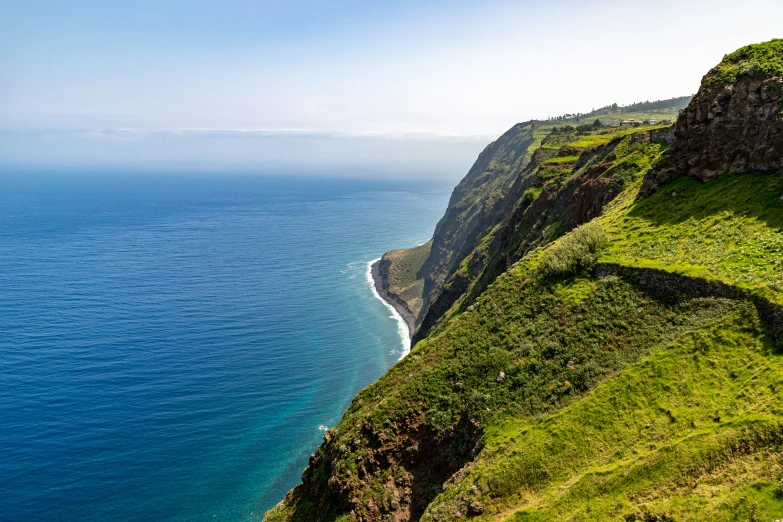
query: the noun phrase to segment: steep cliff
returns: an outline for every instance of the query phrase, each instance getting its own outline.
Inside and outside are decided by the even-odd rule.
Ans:
[[[430,253],[432,241],[410,249],[393,250],[386,253],[372,267],[374,281],[379,294],[394,305],[406,322],[411,333],[415,330],[417,318],[421,312],[423,305],[423,299],[424,281],[417,278],[417,274],[428,257]]]
[[[776,119],[761,115],[764,98],[740,94],[728,104],[733,120],[686,118],[699,112],[718,80],[722,91],[750,93],[749,78],[774,86],[783,75],[770,65],[783,60],[781,49],[773,42],[740,49],[708,74],[698,95],[680,118],[672,145],[671,130],[658,126],[585,130],[549,129],[531,149],[527,160],[492,206],[499,214],[466,252],[435,256],[453,264],[427,314],[462,281],[437,319],[420,327],[420,339],[409,355],[356,397],[339,425],[327,433],[296,488],[266,516],[269,521],[444,521],[471,518],[490,521],[597,520],[773,520],[783,513],[783,204],[783,173],[768,145],[775,142]],[[716,177],[717,160],[740,169]],[[748,72],[747,61],[761,55],[768,64]],[[753,142],[744,168],[736,161],[740,152]],[[724,149],[702,152],[712,138]],[[667,181],[658,176],[667,169],[677,173]],[[741,130],[743,113],[749,127],[761,132]],[[757,147],[767,152],[751,160]]]
[[[411,267],[411,259],[418,263],[416,274],[416,284],[404,292],[399,292],[382,277],[383,273],[379,271],[381,286],[390,287],[388,294],[392,302],[403,312],[408,311],[413,317],[413,331],[420,323],[432,302],[437,299],[447,278],[455,265],[477,246],[477,242],[504,216],[504,199],[514,181],[530,159],[529,150],[534,141],[535,122],[528,122],[515,125],[500,137],[485,148],[467,174],[453,191],[445,214],[436,227],[427,256],[422,260],[416,248],[386,253],[381,260],[389,269],[398,262]]]
[[[598,145],[603,138],[592,140],[584,135],[592,135],[596,121],[618,126],[621,120],[632,118],[640,121],[653,118],[663,121],[674,118],[691,97],[681,97],[668,100],[635,103],[627,107],[608,106],[584,115],[571,115],[548,121],[532,121],[515,125],[485,149],[465,177],[454,190],[443,218],[439,222],[434,233],[431,252],[418,271],[416,277],[421,283],[414,292],[409,290],[402,294],[390,289],[389,298],[403,314],[415,308],[414,325],[420,329],[414,334],[414,341],[424,338],[429,330],[472,285],[474,277],[483,270],[484,258],[474,254],[484,252],[496,227],[508,217],[528,189],[542,186],[547,180],[538,175],[564,174],[571,166],[566,163],[542,167],[539,163],[549,158],[552,149],[557,149],[570,138],[575,147],[562,149],[567,156]],[[416,252],[394,251],[394,257],[409,265],[408,256],[418,259]],[[561,130],[563,135],[553,137],[549,135],[554,128]],[[544,242],[552,238],[551,234],[545,234]]]
[[[451,270],[468,254],[476,248],[477,242],[503,217],[505,197],[509,188],[530,159],[528,152],[534,141],[535,122],[528,122],[515,125],[483,151],[467,175],[456,187],[450,199],[446,213],[436,226],[431,253],[418,274],[425,282],[425,302],[427,306],[436,298]]]
[[[531,162],[508,193],[505,217],[483,239],[478,248],[474,249],[452,273],[437,300],[430,305],[414,338],[414,342],[423,339],[448,311],[459,313],[465,310],[496,278],[529,252],[548,243],[593,218],[628,184],[640,176],[667,145],[662,136],[664,129],[657,126],[630,129],[616,128],[599,130],[589,133],[553,132],[543,139]]]
[[[672,150],[671,161],[663,167],[650,172],[642,186],[642,195],[651,194],[662,185],[682,175],[688,175],[703,181],[711,180],[724,173],[740,173],[754,171],[773,171],[783,168],[783,63],[780,58],[783,53],[783,38],[762,44],[746,46],[727,56],[703,78],[700,89],[686,110],[681,113],[676,122],[676,142]]]

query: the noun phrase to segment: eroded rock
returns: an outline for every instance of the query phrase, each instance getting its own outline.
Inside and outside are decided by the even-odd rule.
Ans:
[[[703,77],[700,89],[687,108],[682,110],[677,120],[674,133],[675,141],[671,150],[671,158],[668,163],[652,170],[646,175],[640,192],[641,196],[649,195],[665,184],[686,174],[702,181],[708,181],[726,173],[743,173],[753,171],[775,171],[783,169],[783,78],[775,75],[765,75],[753,69],[746,70],[733,81],[727,82],[720,78],[720,66],[726,66],[723,62]]]

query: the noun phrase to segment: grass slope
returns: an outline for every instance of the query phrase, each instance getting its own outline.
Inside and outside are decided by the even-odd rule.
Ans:
[[[752,520],[754,516],[769,520],[783,513],[783,501],[778,492],[778,482],[783,476],[783,432],[781,404],[783,397],[783,361],[767,340],[751,305],[717,300],[694,300],[682,305],[677,318],[691,325],[664,339],[644,357],[582,398],[555,414],[533,417],[509,415],[487,428],[482,456],[432,503],[423,520],[452,520],[480,508],[483,520]]]
[[[486,428],[483,453],[429,505],[423,520],[453,520],[473,512],[481,520],[768,520],[783,516],[783,360],[749,303],[713,299],[681,300],[677,306],[695,307],[688,312],[679,308],[674,316],[692,326],[666,339],[583,398],[554,413],[537,416],[510,414],[503,420],[495,419]],[[635,202],[637,181],[597,221],[611,239],[599,259],[631,267],[654,268],[737,285],[781,302],[779,249],[781,244],[783,173],[723,177],[706,185],[687,177],[678,180],[644,201]],[[489,288],[493,294],[510,285],[529,284],[547,252],[558,247],[556,243],[528,257]],[[586,290],[604,284],[584,275],[562,283],[560,302],[589,302],[598,298]],[[566,385],[549,380],[549,390]]]
[[[577,222],[573,212],[574,193],[581,187],[602,185],[600,197],[607,197],[608,192],[617,193],[621,187],[633,188],[649,168],[668,147],[665,143],[645,139],[651,131],[661,130],[662,126],[649,126],[640,128],[604,129],[587,134],[570,132],[548,134],[537,154],[538,166],[530,175],[530,186],[517,203],[514,211],[501,227],[497,227],[488,234],[458,268],[457,275],[471,281],[471,286],[457,303],[444,317],[460,313],[477,298],[498,275],[506,270],[508,263],[520,259],[529,252],[558,238]],[[506,243],[502,250],[493,251],[491,247],[500,242]],[[475,265],[483,266],[481,270],[474,270]],[[563,160],[554,163],[551,159]]]
[[[309,489],[301,487],[267,515],[269,521],[348,520],[355,516],[370,520],[395,520],[395,513],[429,522],[470,518],[485,521],[604,520],[632,521],[771,520],[783,517],[783,356],[752,304],[746,301],[656,294],[615,276],[596,278],[581,258],[644,270],[650,268],[735,285],[780,305],[783,295],[780,254],[783,248],[783,173],[725,176],[706,184],[682,177],[642,201],[635,200],[642,176],[667,147],[624,134],[552,135],[543,140],[537,184],[525,195],[530,201],[566,187],[593,166],[620,183],[622,191],[589,226],[530,252],[476,295],[472,304],[458,303],[435,329],[381,379],[361,392],[317,453],[305,475]],[[549,209],[534,226],[555,230],[568,218]],[[595,245],[564,263],[553,262],[574,251],[582,237],[593,237]],[[411,269],[399,271],[399,285],[410,281]],[[584,157],[613,141],[611,152]],[[489,234],[476,244],[486,250],[492,241]]]
[[[783,302],[783,174],[747,174],[723,177],[705,184],[689,177],[680,178],[641,202],[633,201],[633,191],[621,198],[599,219],[611,241],[599,260],[634,267],[649,267],[731,284],[754,292],[778,304]]]

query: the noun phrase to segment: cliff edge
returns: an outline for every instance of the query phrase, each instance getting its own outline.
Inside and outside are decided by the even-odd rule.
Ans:
[[[783,53],[783,39],[777,39],[766,43],[746,46],[724,57],[721,63],[707,73],[702,80],[700,89],[688,107],[678,116],[675,133],[676,141],[672,149],[670,162],[660,168],[652,170],[646,177],[641,190],[641,196],[652,194],[661,186],[680,176],[687,175],[703,181],[709,181],[721,175],[758,171],[768,172],[783,169],[783,63],[780,58]]]
[[[779,98],[783,53],[779,40],[738,49],[708,73],[697,96],[679,117],[675,131],[666,125],[572,127],[564,124],[535,129],[528,160],[491,207],[499,212],[469,250],[454,256],[437,300],[445,304],[407,356],[355,398],[338,426],[328,431],[302,475],[302,482],[265,516],[267,521],[509,521],[618,520],[628,522],[728,520],[775,520],[783,511],[783,176],[778,149],[779,114],[771,112]],[[425,280],[411,262],[410,269],[387,275],[401,284]]]

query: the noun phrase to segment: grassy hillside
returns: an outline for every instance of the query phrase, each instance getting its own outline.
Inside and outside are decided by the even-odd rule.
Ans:
[[[726,283],[750,290],[779,304],[783,304],[783,222],[783,177],[777,174],[746,174],[722,177],[705,185],[689,177],[680,178],[640,203],[633,203],[632,194],[620,201],[600,219],[611,239],[608,247],[601,257],[603,261],[629,266],[654,268]]]
[[[311,471],[314,482],[352,484],[358,502],[351,509],[381,521],[385,505],[390,512],[401,487],[420,487],[423,520],[456,520],[469,515],[482,520],[699,520],[707,513],[710,520],[771,520],[783,512],[783,452],[783,357],[755,308],[747,301],[657,294],[616,277],[597,278],[588,270],[547,276],[542,267],[547,252],[558,249],[559,242],[526,257],[511,270],[497,279],[469,309],[454,316],[385,376],[358,396],[329,442],[338,453],[320,452]],[[669,248],[645,249],[656,268],[667,267],[666,260],[700,250],[713,239],[697,231],[686,242],[664,229],[650,231],[634,222],[652,214],[678,222],[678,216],[710,214],[706,201],[744,201],[752,213],[733,209],[732,216],[759,224],[754,214],[764,214],[769,228],[733,237],[733,248],[752,250],[767,233],[778,233],[783,210],[778,203],[759,208],[753,198],[764,200],[765,189],[749,195],[748,187],[762,185],[774,192],[783,180],[781,174],[727,179],[706,186],[684,178],[651,199],[632,202],[639,181],[630,184],[599,222],[606,229],[607,243],[598,261],[625,262],[616,253],[664,240]],[[308,520],[315,507],[303,498],[288,505],[291,520]],[[442,474],[420,483],[419,459],[442,469]],[[672,191],[689,189],[691,205],[671,206]],[[425,455],[405,447],[414,435],[428,447]],[[438,440],[440,455],[429,446]]]
[[[531,146],[505,193],[492,200],[496,216],[471,230],[468,252],[449,253],[452,265],[418,330],[424,333],[409,355],[356,397],[338,427],[329,431],[303,474],[303,482],[266,516],[269,521],[453,521],[469,518],[481,521],[770,521],[783,518],[783,224],[783,171],[762,165],[766,173],[723,174],[705,184],[674,167],[674,157],[698,168],[701,162],[714,165],[721,153],[693,155],[688,128],[700,139],[713,133],[736,138],[741,149],[748,133],[733,132],[737,119],[713,115],[712,123],[702,123],[691,106],[680,118],[676,133],[665,127],[573,129],[557,124],[527,128]],[[783,78],[771,77],[757,96],[742,95],[753,118],[753,146],[775,160],[781,114],[768,110],[758,119],[752,104],[765,97],[767,105],[783,100]],[[774,63],[783,52],[774,42],[737,50],[720,65]],[[699,107],[712,107],[714,68],[693,101]],[[395,276],[403,284],[422,280],[408,269]],[[757,64],[752,74],[779,74]],[[755,93],[744,77],[742,93]]]
[[[631,131],[619,128],[620,121],[631,118],[641,121],[652,119],[673,121],[690,98],[682,97],[656,102],[642,102],[626,107],[608,106],[583,115],[567,115],[548,121],[535,121],[517,124],[485,149],[453,193],[447,211],[435,230],[431,252],[416,276],[422,283],[407,291],[404,301],[421,301],[421,313],[415,312],[418,326],[432,306],[427,322],[433,325],[464,291],[468,284],[459,268],[509,212],[528,187],[534,153],[544,141],[549,140],[549,148],[553,147],[551,136],[553,128],[576,127],[599,120],[611,127],[600,131],[578,133],[580,139],[574,141],[571,159],[575,161],[578,151],[608,142],[611,135]],[[559,164],[562,172],[566,170],[569,157],[549,159],[551,165]],[[434,305],[440,298],[446,284],[449,289],[441,302]],[[426,326],[417,338],[424,337],[430,327]],[[578,135],[573,129],[566,133],[573,138]]]
[[[441,315],[461,313],[503,272],[529,252],[559,237],[572,228],[597,216],[606,204],[626,188],[640,179],[668,145],[656,136],[667,130],[659,125],[637,128],[617,128],[601,129],[587,133],[565,132],[550,133],[542,141],[524,177],[526,181],[524,193],[517,200],[514,208],[499,225],[463,261],[446,286],[445,296],[449,296],[450,284],[454,281],[461,281],[463,289],[450,304],[451,309]],[[421,328],[436,326],[425,319]]]
[[[593,392],[559,410],[535,416],[536,408],[504,411],[487,424],[481,456],[430,505],[423,520],[453,520],[472,511],[484,520],[705,520],[748,520],[751,513],[768,520],[783,512],[783,500],[777,492],[782,466],[783,426],[781,416],[783,361],[766,335],[751,305],[720,300],[687,300],[668,306],[626,287],[624,282],[582,278],[566,282],[558,290],[563,298],[572,300],[604,297],[608,289],[616,312],[627,321],[628,331],[618,335],[603,316],[598,331],[616,341],[624,338],[629,346],[644,347],[644,355],[599,384]],[[546,380],[546,390],[556,396],[582,385],[585,366],[593,372],[604,370],[600,357],[577,348],[574,353],[566,353],[565,376]],[[551,360],[532,350],[526,357],[516,352],[517,378],[534,379],[539,376],[538,359]],[[659,340],[640,346],[638,329]],[[651,320],[659,326],[675,319],[664,333],[647,324]],[[502,284],[523,282],[523,272]],[[656,310],[664,316],[650,318],[648,310]],[[575,315],[582,311],[576,302],[570,312]]]
[[[783,447],[783,361],[779,344],[772,339],[754,307],[747,301],[647,295],[675,307],[675,323],[645,355],[600,384],[594,391],[557,412],[533,417],[515,412],[497,416],[486,429],[482,455],[430,505],[424,520],[455,520],[454,506],[462,506],[462,514],[481,511],[481,520],[671,520],[770,520],[783,514]],[[632,202],[636,186],[632,186],[600,220],[609,239],[598,260],[622,264],[628,259],[615,255],[619,249],[644,248],[654,268],[678,270],[665,261],[699,252],[705,253],[700,259],[717,260],[704,246],[711,243],[710,228],[698,220],[710,211],[725,212],[726,206],[704,204],[709,201],[742,202],[749,206],[729,206],[731,218],[757,225],[753,232],[733,236],[732,247],[757,252],[758,243],[771,234],[780,234],[781,207],[779,197],[770,198],[783,181],[783,174],[724,178],[707,186],[685,177],[647,201]],[[565,279],[551,278],[559,302],[591,303],[599,298],[595,290],[607,284],[622,287],[628,283],[616,278],[598,279],[585,272]],[[525,259],[488,289],[489,296],[511,295],[518,286],[539,284],[542,260],[558,243]],[[686,242],[665,227],[651,230],[635,222],[642,215],[666,216],[665,222],[677,222],[685,215],[699,222]],[[571,359],[574,379],[559,381],[547,377],[548,388],[555,392],[581,381],[579,359]],[[651,305],[638,300],[636,314],[613,296],[617,314],[631,321]],[[672,204],[671,191],[690,189],[690,204]],[[723,280],[719,272],[706,269],[699,273],[707,279]],[[601,326],[602,335],[613,341],[628,334],[618,334]],[[469,313],[481,313],[488,296],[483,296]],[[666,246],[649,250],[646,245],[657,240]],[[761,225],[757,215],[764,215],[772,225]],[[580,322],[589,318],[571,311]],[[648,266],[633,259],[629,266]],[[765,272],[780,275],[780,267]],[[629,325],[629,330],[653,326]]]

